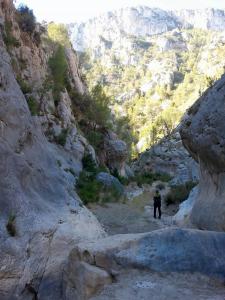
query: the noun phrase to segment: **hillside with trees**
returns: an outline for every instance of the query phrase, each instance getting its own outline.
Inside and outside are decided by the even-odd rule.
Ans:
[[[126,140],[130,148],[131,157],[135,158],[138,153],[142,152],[156,143],[163,137],[169,135],[179,123],[186,109],[209,87],[224,73],[225,59],[225,39],[224,28],[217,30],[205,28],[179,28],[175,28],[158,34],[142,36],[128,34],[122,31],[114,39],[110,37],[109,31],[100,23],[101,18],[87,24],[89,29],[95,26],[97,32],[93,37],[93,41],[87,41],[80,53],[80,58],[83,75],[90,89],[97,84],[101,84],[106,95],[111,98],[111,109],[114,119],[114,128],[122,139]],[[71,38],[76,48],[76,39],[70,26]],[[98,46],[92,46],[98,39]],[[133,26],[139,25],[136,19]]]

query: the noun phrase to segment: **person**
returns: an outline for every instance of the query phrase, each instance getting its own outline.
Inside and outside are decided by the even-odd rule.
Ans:
[[[156,190],[153,200],[154,200],[154,218],[156,218],[156,213],[158,208],[158,218],[161,219],[161,196],[158,190]]]

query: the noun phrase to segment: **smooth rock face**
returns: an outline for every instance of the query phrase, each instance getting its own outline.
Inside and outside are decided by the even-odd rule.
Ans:
[[[223,111],[225,96],[225,75],[220,80],[216,82],[214,86],[205,92],[202,96],[189,110],[182,123],[180,130],[181,137],[184,145],[193,157],[200,165],[200,177],[199,192],[190,217],[192,223],[202,229],[225,231],[225,191],[224,187],[225,177],[225,154],[224,150],[225,144],[225,134],[224,109]]]
[[[48,142],[47,138],[43,133],[45,126],[45,122],[52,123],[52,129],[59,132],[69,125],[70,133],[73,137],[73,146],[76,142],[75,137],[78,138],[76,128],[73,124],[73,118],[71,114],[68,93],[63,93],[58,112],[60,116],[57,125],[52,115],[32,116],[28,107],[27,102],[16,80],[14,71],[11,65],[12,60],[7,52],[2,36],[4,27],[0,27],[0,175],[0,209],[1,213],[0,224],[0,300],[21,300],[40,299],[44,300],[69,299],[74,299],[73,290],[67,287],[67,283],[63,282],[64,274],[64,268],[67,262],[69,253],[80,240],[96,239],[106,235],[96,219],[82,204],[74,189],[75,177],[81,169],[81,157],[72,151],[66,150],[63,146]],[[43,62],[37,61],[34,68],[33,60],[40,59],[38,49],[34,46],[33,41],[26,36],[27,41],[35,53],[32,57],[28,55],[29,62],[27,68],[30,77],[28,83],[35,82],[34,89],[42,83],[43,77],[47,75],[45,70],[47,56]],[[13,1],[5,0],[0,0],[0,23],[4,25],[4,19],[10,20],[19,37],[19,29],[15,19],[15,10],[13,6]],[[12,215],[15,215],[15,222],[16,235],[12,236],[6,226]],[[76,174],[69,173],[67,168],[73,168]],[[65,292],[70,293],[70,298],[65,298]],[[51,92],[48,92],[46,98],[51,98]],[[13,53],[12,57],[16,57],[17,53]],[[53,98],[50,102],[54,104]],[[35,68],[34,72],[30,69]]]
[[[190,220],[190,216],[192,212],[193,206],[194,208],[195,201],[197,197],[198,193],[198,186],[196,186],[190,193],[187,200],[183,201],[179,206],[179,211],[173,217],[173,222],[177,225],[182,226],[186,226],[191,224],[189,224]]]

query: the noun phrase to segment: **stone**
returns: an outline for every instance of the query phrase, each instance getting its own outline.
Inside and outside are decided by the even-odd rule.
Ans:
[[[105,162],[106,164],[112,172],[117,171],[120,176],[127,177],[126,170],[125,171],[126,165],[126,160],[128,156],[128,151],[127,146],[125,142],[119,139],[115,133],[109,131],[105,136],[104,141]]]
[[[116,191],[121,195],[124,194],[124,188],[123,186],[117,178],[108,173],[104,172],[99,172],[96,177],[97,181],[101,182],[105,187],[112,188]]]
[[[225,155],[224,151],[225,139],[225,131],[224,116],[222,108],[224,104],[225,84],[225,75],[224,75],[215,83],[213,87],[208,89],[196,102],[188,111],[182,122],[180,129],[181,138],[185,147],[200,166],[200,175],[199,192],[196,197],[195,203],[191,213],[190,219],[193,224],[199,228],[210,230],[225,231],[225,199],[224,195],[225,169]]]
[[[88,299],[92,296],[94,295],[104,287],[104,285],[111,284],[112,282],[112,278],[110,274],[106,271],[102,269],[82,261],[73,261],[71,258],[68,273],[68,277],[67,279],[69,284],[76,290],[77,294],[77,299],[83,300],[87,300]]]
[[[188,226],[190,221],[189,219],[193,208],[194,206],[198,191],[198,186],[196,186],[190,193],[187,199],[180,204],[178,212],[173,216],[173,223],[180,226]]]
[[[225,280],[225,256],[224,252],[225,242],[225,236],[223,233],[190,229],[166,228],[148,233],[115,235],[96,241],[88,242],[79,244],[76,248],[71,251],[69,263],[71,265],[75,262],[88,264],[106,271],[109,274],[124,274],[125,270],[132,271],[131,269],[172,273],[177,273],[202,274],[214,279]]]

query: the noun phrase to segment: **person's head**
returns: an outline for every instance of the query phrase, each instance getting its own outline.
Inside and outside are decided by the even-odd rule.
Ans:
[[[159,190],[156,190],[155,193],[157,195],[159,195]]]

